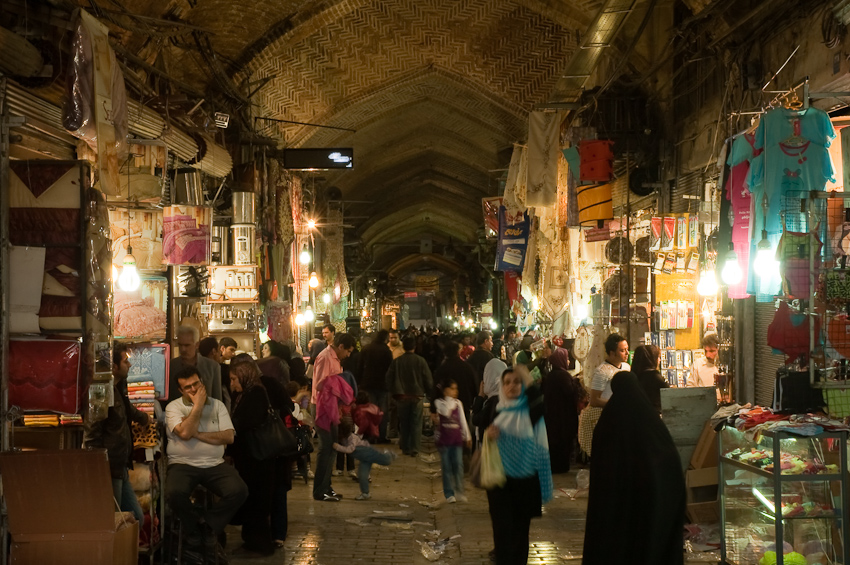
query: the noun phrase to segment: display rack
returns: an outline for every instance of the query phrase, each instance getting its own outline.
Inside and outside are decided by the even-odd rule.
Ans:
[[[722,532],[721,542],[722,562],[731,565],[757,565],[766,552],[784,547],[785,551],[776,551],[776,565],[783,565],[791,552],[799,553],[811,563],[828,563],[832,565],[847,565],[850,561],[847,524],[847,432],[825,432],[809,436],[798,435],[784,431],[764,431],[755,439],[732,427],[726,427],[718,433],[719,463],[719,491]],[[779,460],[781,472],[774,472],[774,463]]]

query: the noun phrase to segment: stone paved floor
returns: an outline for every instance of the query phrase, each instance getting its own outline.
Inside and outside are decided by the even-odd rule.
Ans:
[[[261,558],[239,552],[240,539],[238,528],[228,527],[228,551],[231,565],[285,564],[290,565],[327,565],[347,563],[406,564],[423,564],[431,562],[422,555],[420,543],[460,535],[435,563],[490,564],[487,555],[493,546],[485,492],[467,484],[468,503],[444,504],[439,459],[432,444],[426,440],[419,458],[400,456],[389,469],[373,469],[371,489],[373,498],[368,501],[354,501],[359,490],[358,483],[347,477],[333,477],[333,488],[345,497],[338,503],[312,501],[310,485],[295,481],[288,499],[290,526],[285,548],[271,557]],[[543,517],[532,521],[529,563],[537,565],[554,564],[580,564],[587,496],[572,500],[558,489],[575,489],[575,469],[568,474],[555,476],[556,498],[545,507]],[[385,447],[398,451],[397,445],[393,445]]]

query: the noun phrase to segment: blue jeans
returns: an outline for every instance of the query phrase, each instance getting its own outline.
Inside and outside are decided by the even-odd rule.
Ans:
[[[372,447],[358,446],[354,448],[353,457],[359,461],[358,476],[361,492],[369,494],[369,477],[372,465],[377,464],[388,466],[392,463],[393,459],[392,455],[386,451],[381,452]]]
[[[437,448],[441,457],[441,464],[443,488],[444,494],[446,498],[457,495],[462,495],[464,491],[463,447],[459,446],[441,446]]]
[[[397,400],[396,403],[398,409],[399,421],[399,446],[404,454],[418,452],[420,448],[422,432],[423,402],[421,398],[413,400]]]
[[[136,496],[129,478],[128,470],[125,468],[121,479],[112,478],[113,495],[118,504],[119,509],[123,512],[132,512],[139,523],[140,530],[144,522],[144,512],[140,505],[138,498]]]
[[[388,392],[385,390],[379,390],[377,391],[368,391],[370,402],[376,405],[384,414],[384,415],[379,426],[379,440],[384,441],[387,439],[387,428],[390,418],[388,408]]]
[[[338,428],[335,423],[330,430],[324,430],[316,426],[317,433],[319,440],[319,446],[316,458],[316,465],[314,473],[313,498],[317,500],[322,500],[323,496],[331,490],[331,480],[334,464],[336,457],[336,453],[332,446],[338,439]]]

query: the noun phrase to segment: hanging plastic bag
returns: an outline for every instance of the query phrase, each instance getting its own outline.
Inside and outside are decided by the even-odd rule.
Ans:
[[[496,441],[491,439],[488,434],[485,436],[481,451],[480,476],[480,483],[482,488],[489,489],[502,487],[506,483],[506,479],[500,453]]]

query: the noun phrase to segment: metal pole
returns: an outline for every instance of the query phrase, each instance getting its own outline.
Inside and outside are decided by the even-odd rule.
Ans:
[[[9,227],[9,198],[10,186],[9,156],[10,148],[9,123],[9,108],[6,102],[6,80],[0,77],[0,422],[2,422],[2,431],[0,435],[0,450],[6,451],[10,450],[10,430],[12,422],[8,421],[9,345],[9,332],[10,306],[9,302],[10,286],[9,258],[10,252]],[[0,527],[0,564],[7,565],[8,545],[8,518],[4,502],[2,509],[2,527]]]

